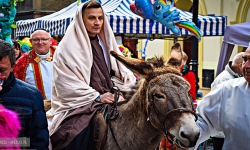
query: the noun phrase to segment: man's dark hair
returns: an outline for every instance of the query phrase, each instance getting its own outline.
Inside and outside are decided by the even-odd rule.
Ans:
[[[98,1],[94,0],[90,0],[88,1],[84,4],[84,5],[82,9],[82,14],[84,14],[86,9],[93,8],[101,8],[102,7],[100,3]]]
[[[14,65],[16,60],[15,55],[15,51],[13,46],[9,43],[5,41],[0,39],[0,61],[4,58],[8,56],[9,56],[10,62],[11,62],[11,66],[12,66]]]

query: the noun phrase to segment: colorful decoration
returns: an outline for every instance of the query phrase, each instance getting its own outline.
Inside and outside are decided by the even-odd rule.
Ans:
[[[12,32],[11,28],[16,28],[16,25],[13,24],[16,13],[16,11],[15,4],[16,0],[0,0],[0,39],[4,40],[12,44],[10,36]],[[24,0],[19,0],[17,1],[21,2]]]
[[[171,4],[165,0],[135,0],[135,2],[130,4],[130,9],[136,14],[146,19],[156,20],[161,23],[169,29],[175,34],[179,36],[181,36],[181,31],[180,33],[179,27],[183,28],[191,32],[197,39],[201,40],[202,34],[199,28],[195,26],[193,22],[181,20],[183,19],[179,16],[180,12],[177,11],[176,7],[174,7],[174,0],[172,0],[172,4]]]
[[[176,148],[172,145],[174,144],[172,144],[167,140],[169,139],[167,139],[164,137],[163,137],[160,143],[159,150],[176,150]]]
[[[17,40],[15,41],[19,42],[22,54],[23,53],[30,51],[32,48],[32,44],[30,42],[30,38],[26,37],[24,38],[22,39],[24,40]]]
[[[22,41],[23,43],[24,44],[25,44],[32,48],[32,45],[30,41],[30,38],[26,37],[25,38],[24,37]]]
[[[50,46],[54,48],[55,50],[57,48],[58,44],[57,40],[55,40],[54,37]]]
[[[128,48],[122,45],[119,45],[118,47],[119,49],[125,57],[131,58],[132,54]]]
[[[24,43],[21,48],[21,52],[24,53],[25,53],[31,50],[33,48],[31,47],[30,47],[26,44]]]

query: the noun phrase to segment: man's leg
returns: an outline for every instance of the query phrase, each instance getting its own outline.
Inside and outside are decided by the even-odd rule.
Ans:
[[[86,128],[77,135],[68,145],[64,150],[87,150],[88,148],[89,139],[90,133],[90,123]]]
[[[224,141],[224,138],[218,138],[212,137],[212,139],[214,150],[222,150],[223,145]]]

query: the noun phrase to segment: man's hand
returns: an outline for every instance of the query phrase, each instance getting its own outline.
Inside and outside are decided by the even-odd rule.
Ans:
[[[0,92],[2,90],[2,86],[0,86]]]
[[[118,104],[120,102],[126,101],[125,100],[122,95],[120,95],[118,100]]]
[[[101,95],[101,99],[100,102],[103,103],[113,103],[114,101],[114,94],[107,92],[109,93],[105,93]],[[118,101],[119,102],[123,102],[125,100],[120,94]]]
[[[100,102],[103,103],[113,103],[114,101],[114,95],[113,94],[108,92],[109,93],[105,93],[101,95],[101,99]]]

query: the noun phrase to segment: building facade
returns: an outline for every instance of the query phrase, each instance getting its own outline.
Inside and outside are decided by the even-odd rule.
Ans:
[[[17,2],[16,8],[17,10],[17,12],[15,20],[20,20],[31,19],[39,17],[50,14],[63,8],[74,2],[76,0],[25,0],[22,2]]]

